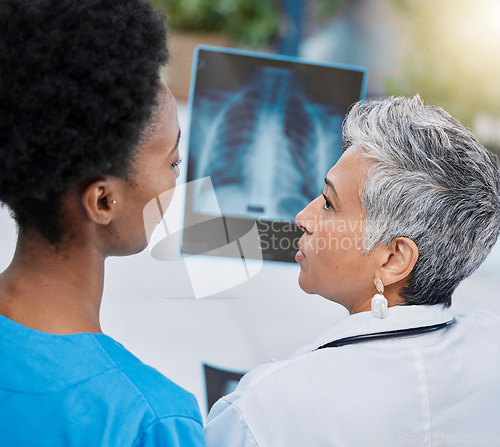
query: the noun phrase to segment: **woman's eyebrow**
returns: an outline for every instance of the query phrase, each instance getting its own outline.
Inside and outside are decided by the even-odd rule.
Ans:
[[[172,153],[176,151],[179,145],[180,140],[181,136],[181,131],[179,128],[179,130],[176,143],[172,149],[171,152]]]
[[[336,199],[339,200],[339,197],[335,189],[335,188],[330,180],[326,177],[325,178],[325,183],[333,192]]]

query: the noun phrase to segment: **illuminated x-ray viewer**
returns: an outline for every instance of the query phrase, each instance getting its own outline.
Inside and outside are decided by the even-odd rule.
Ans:
[[[289,57],[202,46],[195,51],[190,97],[190,126],[187,182],[203,179],[187,195],[182,249],[184,253],[227,256],[222,247],[241,238],[257,223],[260,237],[260,247],[247,249],[241,257],[283,261],[293,261],[297,248],[296,243],[301,233],[293,222],[297,213],[323,190],[325,175],[342,154],[341,125],[349,106],[364,97],[366,73],[362,68],[332,64],[313,64]]]

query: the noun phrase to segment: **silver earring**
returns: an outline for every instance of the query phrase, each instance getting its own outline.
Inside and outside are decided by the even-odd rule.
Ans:
[[[382,282],[379,278],[375,278],[374,283],[378,293],[373,296],[371,303],[371,307],[372,315],[375,317],[383,319],[388,315],[388,302],[384,295],[383,296],[384,290],[384,286]]]
[[[112,204],[116,204],[117,203],[116,200],[112,200],[111,202]]]

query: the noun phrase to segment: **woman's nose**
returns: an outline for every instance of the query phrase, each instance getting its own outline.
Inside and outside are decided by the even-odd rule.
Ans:
[[[306,206],[303,210],[298,213],[295,220],[298,227],[303,231],[309,233],[313,233],[315,229],[315,220],[313,219],[312,208],[313,201]]]

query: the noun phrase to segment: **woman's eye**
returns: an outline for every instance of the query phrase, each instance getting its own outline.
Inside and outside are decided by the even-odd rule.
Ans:
[[[328,198],[323,192],[322,195],[325,201],[325,205],[322,207],[326,210],[330,209],[334,209],[332,204],[330,200]]]
[[[181,164],[182,160],[183,159],[180,159],[174,163],[172,163],[171,167],[174,168],[176,168]]]

